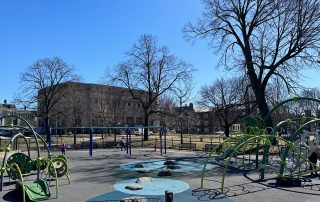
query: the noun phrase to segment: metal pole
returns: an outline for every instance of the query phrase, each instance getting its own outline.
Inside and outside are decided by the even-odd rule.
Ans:
[[[50,127],[49,140],[48,141],[49,145],[49,149],[51,152],[51,148],[52,134],[52,130]]]
[[[180,97],[180,143],[183,144],[183,137],[182,124],[183,126],[182,121],[182,97]]]
[[[94,129],[90,128],[90,138],[89,153],[91,158],[92,158],[93,152],[92,153],[93,147],[93,130]]]
[[[141,135],[141,149],[143,149],[143,148],[144,144],[143,146],[144,139],[144,135]]]
[[[57,123],[57,116],[56,119],[56,124],[55,131],[56,141],[57,145],[59,141],[58,141],[57,128],[58,128]],[[50,149],[51,151],[51,148]]]
[[[173,136],[171,139],[172,145],[172,149],[174,149]]]
[[[116,148],[117,144],[117,140],[116,135],[117,132],[115,131],[118,129],[113,129],[114,131],[114,144]],[[112,129],[109,129],[109,135],[111,130]]]
[[[129,153],[131,156],[131,147],[132,149],[131,144],[131,130],[130,129],[128,130],[129,136]]]
[[[160,130],[160,152],[162,155],[162,127]]]
[[[128,132],[129,128],[127,128],[126,133],[126,151],[128,155],[129,153],[128,148],[129,140],[129,136]]]
[[[164,143],[165,151],[165,155],[167,153],[166,150],[167,149],[166,142],[166,137],[167,131],[165,126],[164,129]]]
[[[76,133],[77,129],[75,127],[74,129],[74,147],[76,144]]]

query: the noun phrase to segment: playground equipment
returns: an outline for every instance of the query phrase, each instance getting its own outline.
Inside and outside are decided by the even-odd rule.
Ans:
[[[0,126],[3,127],[15,128],[17,132],[11,139],[9,143],[5,148],[5,151],[0,170],[1,174],[0,183],[0,191],[2,191],[4,183],[4,173],[7,172],[9,178],[16,181],[16,188],[22,191],[23,201],[25,202],[27,196],[32,201],[39,201],[49,199],[51,195],[48,181],[50,177],[55,180],[56,198],[58,197],[58,177],[66,176],[70,185],[67,160],[65,156],[55,156],[51,153],[49,148],[44,139],[38,134],[34,130],[28,122],[23,117],[12,115],[7,115],[0,118],[0,120],[7,119],[11,120],[9,126]],[[18,144],[18,138],[22,138],[26,144],[27,154],[18,151],[10,155],[9,153],[14,145],[14,143]],[[29,143],[23,131],[31,132],[35,142],[36,148],[36,157],[33,161],[31,157],[30,146],[30,140]],[[47,157],[40,157],[40,149],[39,140],[42,142],[47,153]],[[20,119],[21,121],[26,127],[13,125],[13,119]],[[26,177],[29,176],[32,178],[33,171],[36,171],[36,179],[31,181],[26,181]]]
[[[289,107],[283,107],[290,102],[293,106],[300,102],[312,102],[320,105],[320,99],[304,97],[296,97],[284,101],[275,106],[263,119],[259,117],[249,117],[244,120],[246,127],[245,133],[225,140],[214,148],[212,150],[208,156],[203,168],[201,180],[201,187],[203,187],[206,168],[210,160],[217,161],[224,160],[224,170],[221,183],[221,191],[223,194],[225,179],[228,169],[233,159],[236,163],[239,159],[241,160],[239,168],[245,169],[247,167],[258,170],[260,174],[260,179],[264,180],[267,174],[271,176],[270,179],[275,179],[279,182],[291,180],[291,182],[299,181],[302,176],[320,170],[314,163],[310,162],[308,158],[320,144],[320,135],[318,131],[314,132],[310,132],[311,128],[317,128],[320,122],[320,119],[310,116],[304,116],[289,118],[276,124],[273,128],[266,127],[266,123],[273,114],[282,107],[290,114],[291,112]],[[282,134],[278,134],[282,129],[288,132]],[[249,161],[252,156],[254,157],[254,161]],[[313,165],[311,170],[308,165]],[[219,155],[212,159],[215,154]],[[218,151],[221,151],[220,156]]]

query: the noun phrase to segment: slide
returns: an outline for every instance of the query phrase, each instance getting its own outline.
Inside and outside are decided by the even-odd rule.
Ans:
[[[44,179],[39,179],[33,182],[24,184],[24,189],[26,194],[30,201],[40,201],[49,199],[51,195],[49,188],[48,182]],[[19,185],[21,186],[20,182]]]

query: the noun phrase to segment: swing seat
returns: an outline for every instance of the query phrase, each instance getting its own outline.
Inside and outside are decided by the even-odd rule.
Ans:
[[[44,179],[38,179],[38,180],[24,184],[24,189],[27,196],[30,201],[40,201],[49,199],[51,195],[48,182]],[[18,180],[17,184],[17,188],[18,190],[21,189],[22,184]]]

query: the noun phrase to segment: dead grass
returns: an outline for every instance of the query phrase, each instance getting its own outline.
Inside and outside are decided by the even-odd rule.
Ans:
[[[205,134],[207,135],[199,134],[183,134],[183,143],[197,143],[197,150],[201,150],[205,148],[205,144],[216,144],[220,143],[224,138],[216,135]],[[74,143],[79,145],[89,142],[89,134],[77,134],[75,140],[73,133],[68,135],[53,135],[51,144],[53,149],[57,150],[63,142],[64,143],[73,147]],[[149,141],[143,141],[143,136],[131,135],[131,142],[133,147],[139,147],[146,148],[144,147],[154,148],[155,143],[159,149],[161,140],[158,133],[149,136]],[[93,134],[93,140],[94,144],[96,144],[119,143],[122,137],[126,138],[125,134],[116,134],[116,138],[114,134]],[[169,133],[166,137],[166,144],[167,148],[173,148],[178,149],[181,141],[181,137],[180,134],[171,134]],[[0,143],[0,147],[3,151],[11,139],[1,139]],[[26,146],[23,139],[19,138],[18,141],[18,149],[26,150]],[[28,138],[28,144],[30,145],[31,149],[35,149],[36,145],[34,138]],[[162,136],[162,143],[164,147],[164,136]],[[39,141],[40,146],[43,147],[43,142]],[[42,137],[45,138],[45,136]]]

